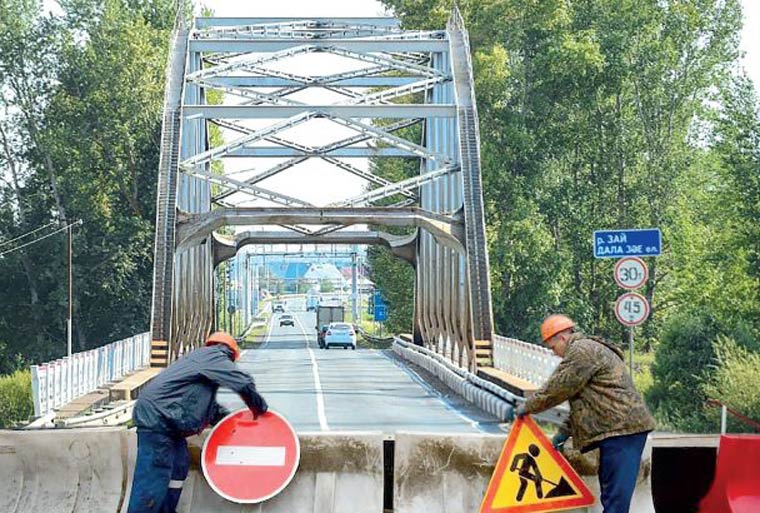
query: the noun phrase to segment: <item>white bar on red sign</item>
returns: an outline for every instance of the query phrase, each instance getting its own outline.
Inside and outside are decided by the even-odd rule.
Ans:
[[[286,449],[284,446],[276,447],[254,446],[240,446],[226,445],[228,446],[218,446],[215,463],[218,465],[243,466],[285,466]]]

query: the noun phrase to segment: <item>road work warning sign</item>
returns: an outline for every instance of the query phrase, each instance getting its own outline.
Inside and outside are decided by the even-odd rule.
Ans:
[[[480,509],[480,513],[533,513],[559,511],[592,505],[595,499],[590,491],[561,454],[553,448],[549,440],[529,416],[515,422],[499,458]]]

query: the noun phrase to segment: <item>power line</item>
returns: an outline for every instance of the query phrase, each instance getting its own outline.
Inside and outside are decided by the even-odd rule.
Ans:
[[[77,220],[55,231],[31,241],[6,251],[0,253],[0,258],[8,254],[24,248],[34,244],[52,236],[56,234],[66,230],[73,226],[82,224],[82,220]]]
[[[4,246],[16,241],[27,237],[33,234],[56,224],[53,221],[47,224],[30,231],[14,238],[0,242],[0,247]]]

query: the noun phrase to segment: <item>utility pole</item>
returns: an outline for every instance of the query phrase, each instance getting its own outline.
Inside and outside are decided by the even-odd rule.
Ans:
[[[352,303],[352,316],[354,324],[359,324],[358,310],[357,297],[357,259],[356,246],[354,246],[354,250],[351,255],[352,261],[352,297],[351,295]]]
[[[67,331],[67,353],[69,365],[69,369],[67,373],[67,391],[69,397],[73,397],[72,389],[73,385],[73,364],[72,360],[73,346],[73,272],[72,268],[73,250],[73,223],[68,226],[67,234],[68,238],[67,244],[68,250],[68,308]]]

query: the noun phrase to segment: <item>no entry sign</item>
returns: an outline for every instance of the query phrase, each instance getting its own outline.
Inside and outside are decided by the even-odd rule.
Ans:
[[[217,424],[205,441],[201,459],[202,471],[212,489],[227,500],[239,503],[259,503],[276,495],[286,487],[296,472],[300,457],[299,441],[293,428],[283,417],[271,410],[254,420],[249,409],[242,409],[229,415]]]

